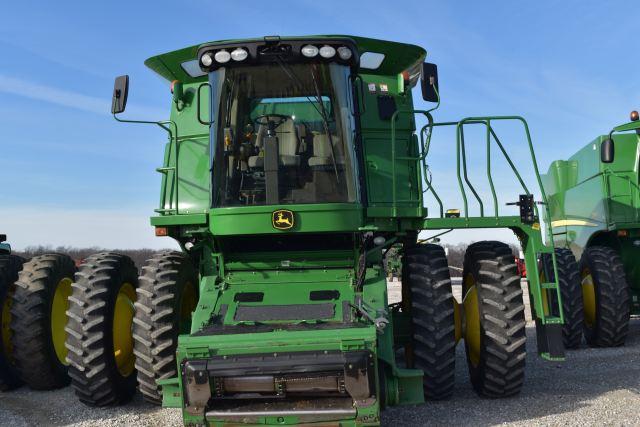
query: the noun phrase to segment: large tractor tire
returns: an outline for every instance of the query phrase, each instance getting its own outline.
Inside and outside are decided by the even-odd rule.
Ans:
[[[568,349],[574,349],[579,347],[582,339],[583,329],[583,305],[580,274],[580,270],[573,254],[568,248],[556,248],[555,252],[558,275],[558,281],[562,302],[562,306],[564,321],[562,332],[564,347]],[[553,281],[553,262],[551,256],[547,254],[543,254],[542,261],[544,270],[548,271],[550,276],[549,280]]]
[[[16,285],[12,310],[11,328],[13,333],[14,354],[17,368],[21,377],[30,388],[37,390],[48,390],[60,388],[68,385],[70,381],[68,374],[67,352],[65,346],[65,328],[67,321],[68,298],[71,292],[71,286],[76,269],[73,259],[63,254],[46,254],[33,258],[24,265]]]
[[[619,255],[614,249],[602,246],[594,246],[586,249],[582,256],[580,268],[582,279],[582,290],[584,310],[584,333],[587,343],[594,347],[612,347],[624,345],[627,335],[630,316],[630,288],[627,282],[623,264]]]
[[[10,327],[11,317],[11,309],[13,302],[13,295],[15,291],[15,282],[24,262],[23,258],[13,255],[0,255],[0,345],[0,391],[7,391],[18,387],[21,383],[18,372],[14,364],[13,341]]]
[[[132,330],[138,280],[138,272],[133,262],[129,257],[115,253],[106,252],[89,256],[79,268],[72,286],[73,290],[70,298],[69,321],[67,328],[67,344],[69,365],[69,371],[76,394],[81,401],[90,406],[108,406],[126,402],[134,395],[136,386],[136,377]]]
[[[178,335],[190,332],[192,314],[198,302],[198,275],[191,260],[180,252],[169,251],[156,254],[142,269],[142,273],[137,291],[136,311],[133,330],[135,355],[139,389],[147,401],[156,404],[162,404],[162,393],[156,381],[177,376],[176,352]]]
[[[424,371],[423,382],[425,399],[440,400],[452,397],[454,386],[456,334],[455,329],[455,302],[452,292],[450,275],[446,255],[441,245],[425,244],[407,248],[404,256],[402,278],[403,287],[407,287],[410,301],[410,309],[412,320],[412,343],[413,365]]]
[[[508,245],[494,241],[482,241],[470,245],[465,254],[463,273],[463,301],[465,313],[465,347],[472,385],[478,394],[489,397],[505,397],[517,394],[521,389],[524,379],[526,348],[524,305],[519,276],[512,251]]]

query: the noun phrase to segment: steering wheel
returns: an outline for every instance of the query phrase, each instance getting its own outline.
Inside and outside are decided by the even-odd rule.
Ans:
[[[261,125],[268,126],[272,123],[272,129],[274,130],[291,118],[291,116],[281,114],[277,114],[271,113],[273,114],[266,114],[257,116],[254,120],[254,123]],[[272,120],[275,118],[276,120]]]

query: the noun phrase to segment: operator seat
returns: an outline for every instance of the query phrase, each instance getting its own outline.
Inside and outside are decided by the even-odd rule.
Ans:
[[[314,133],[313,144],[313,156],[309,158],[308,164],[313,169],[323,169],[327,167],[333,167],[333,163],[330,143],[328,135],[324,133]],[[344,165],[345,161],[340,149],[341,145],[338,137],[333,135],[332,134],[331,139],[333,143],[333,153],[335,157],[335,161],[336,165]]]
[[[298,167],[300,164],[300,155],[298,155],[299,140],[296,127],[292,119],[288,119],[276,129],[276,135],[278,139],[279,162],[280,166],[287,167]],[[264,139],[267,134],[268,125],[259,125],[256,140],[256,147],[262,150],[264,143]],[[263,155],[258,155],[249,157],[248,164],[250,168],[260,168],[264,167],[264,159]]]

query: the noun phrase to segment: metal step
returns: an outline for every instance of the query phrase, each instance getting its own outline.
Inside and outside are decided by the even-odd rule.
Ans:
[[[541,290],[542,289],[555,289],[557,288],[557,284],[554,282],[543,282],[545,283],[540,283]]]

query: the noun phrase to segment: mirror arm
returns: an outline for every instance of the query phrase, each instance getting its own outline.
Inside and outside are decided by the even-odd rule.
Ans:
[[[429,113],[438,109],[440,105],[441,101],[441,100],[438,89],[433,82],[431,82],[433,87],[433,89],[436,95],[437,99],[436,105],[432,108],[426,111]]]
[[[113,118],[117,121],[123,123],[146,124],[155,124],[169,133],[170,137],[173,137],[171,127],[175,128],[175,138],[177,138],[177,124],[172,120],[154,121],[136,120],[122,119],[116,116],[118,115],[113,113]]]

